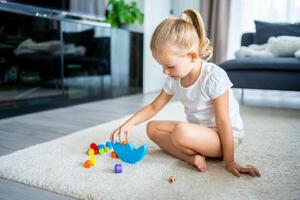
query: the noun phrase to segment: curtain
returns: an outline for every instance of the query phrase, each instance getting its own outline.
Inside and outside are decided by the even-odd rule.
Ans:
[[[234,53],[240,48],[241,34],[247,32],[255,32],[254,20],[258,20],[270,22],[300,22],[300,0],[263,0],[265,1],[257,0],[231,0],[231,10],[230,17],[228,50],[227,59],[234,58]]]
[[[211,61],[218,64],[225,60],[227,55],[227,46],[229,26],[230,8],[231,0],[200,0],[200,13],[203,18],[204,23],[206,28],[208,38],[209,38],[214,49],[213,54]]]

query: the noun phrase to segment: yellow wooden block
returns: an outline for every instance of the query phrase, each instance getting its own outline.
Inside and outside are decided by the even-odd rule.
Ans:
[[[91,162],[93,166],[96,164],[96,157],[94,155],[92,158],[91,156],[89,160],[91,161]]]
[[[95,153],[93,149],[89,149],[88,152],[89,157],[90,156],[94,156]]]
[[[105,152],[107,152],[111,149],[109,147],[105,147]]]

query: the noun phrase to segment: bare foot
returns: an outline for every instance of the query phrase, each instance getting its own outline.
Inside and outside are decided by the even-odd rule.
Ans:
[[[191,164],[197,167],[200,172],[205,172],[207,168],[206,161],[205,157],[198,154],[194,156],[193,156],[190,163]]]

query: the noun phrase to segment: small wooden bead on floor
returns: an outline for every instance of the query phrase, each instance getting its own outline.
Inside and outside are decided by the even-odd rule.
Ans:
[[[174,183],[176,181],[176,177],[174,176],[170,176],[169,178],[169,182],[172,183]]]

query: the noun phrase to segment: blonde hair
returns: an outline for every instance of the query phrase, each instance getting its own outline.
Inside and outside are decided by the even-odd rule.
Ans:
[[[160,54],[170,53],[171,51],[177,55],[182,55],[182,51],[187,51],[196,50],[198,53],[200,58],[207,60],[212,56],[213,49],[208,38],[206,36],[203,20],[198,12],[192,9],[186,9],[181,17],[171,17],[166,19],[159,24],[156,28],[152,36],[151,43],[151,48],[152,52]],[[169,50],[165,50],[167,46]]]

